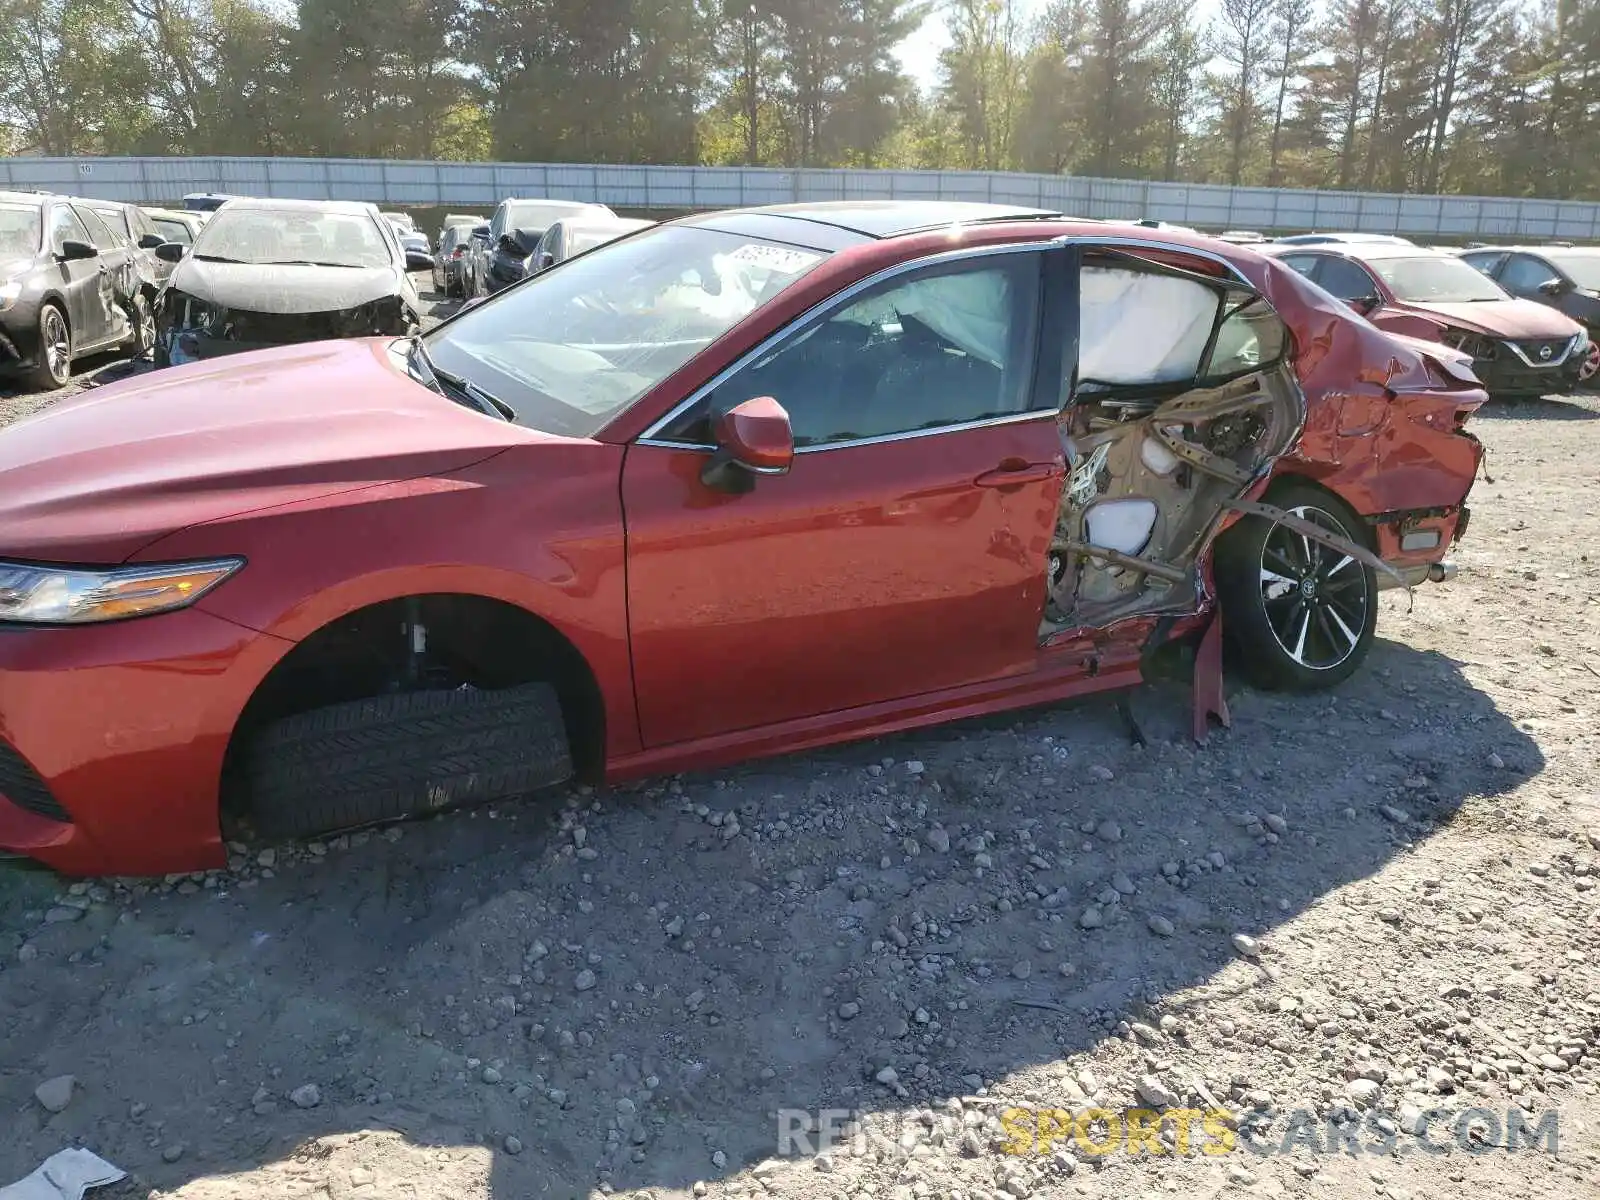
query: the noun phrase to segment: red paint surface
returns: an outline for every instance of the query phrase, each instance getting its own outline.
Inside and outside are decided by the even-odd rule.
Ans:
[[[740,497],[714,492],[698,480],[703,454],[630,444],[655,419],[760,340],[841,288],[885,266],[947,249],[1069,236],[1163,241],[1221,252],[1261,289],[1290,327],[1309,414],[1301,442],[1277,469],[1319,480],[1364,514],[1445,506],[1435,526],[1453,530],[1482,452],[1454,423],[1485,398],[1419,346],[1377,332],[1279,264],[1245,249],[1175,234],[1060,221],[983,225],[874,242],[839,254],[745,320],[590,440],[560,439],[484,419],[415,384],[396,369],[385,343],[336,343],[237,356],[107,387],[0,432],[0,557],[89,562],[244,555],[249,565],[193,609],[114,625],[0,631],[0,729],[76,819],[66,827],[32,818],[0,796],[0,843],[70,872],[152,873],[216,866],[223,860],[217,817],[222,757],[243,706],[277,661],[299,640],[353,610],[402,595],[456,591],[495,597],[539,616],[569,640],[591,668],[604,704],[608,778],[710,765],[1135,684],[1149,620],[1038,645],[1045,553],[1062,484],[1059,437],[1050,418],[808,455]],[[1373,542],[1396,560],[1397,526],[1378,525]],[[1162,249],[1151,255],[1215,274],[1216,266]],[[1175,635],[1204,627],[1204,611],[1178,624]]]

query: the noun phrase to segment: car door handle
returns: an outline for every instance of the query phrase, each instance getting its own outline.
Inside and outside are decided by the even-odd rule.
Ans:
[[[974,483],[977,487],[996,488],[1008,488],[1045,480],[1059,474],[1059,467],[1053,463],[1031,463],[1018,461],[1005,463],[976,477]]]

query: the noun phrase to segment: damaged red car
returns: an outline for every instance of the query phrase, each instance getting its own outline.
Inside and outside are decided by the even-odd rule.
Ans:
[[[1014,208],[950,203],[839,203],[698,215],[640,231],[536,276],[421,336],[300,345],[182,366],[75,397],[0,434],[0,845],[72,873],[182,872],[223,863],[222,828],[235,817],[266,836],[310,835],[530,792],[576,776],[607,781],[729,762],[1138,684],[1148,652],[1177,638],[1198,639],[1197,718],[1222,709],[1217,667],[1224,638],[1252,680],[1275,689],[1325,688],[1355,671],[1373,640],[1379,589],[1447,579],[1482,450],[1463,425],[1486,395],[1459,353],[1382,332],[1292,270],[1243,246]]]
[[[1445,251],[1400,244],[1362,243],[1309,247],[1277,244],[1266,250],[1348,304],[1382,330],[1444,343],[1470,357],[1473,371],[1495,399],[1514,400],[1569,393],[1578,386],[1592,352],[1585,327],[1549,306],[1513,296],[1470,264]]]

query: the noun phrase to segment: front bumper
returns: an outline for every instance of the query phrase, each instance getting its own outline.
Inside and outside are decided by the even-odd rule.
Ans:
[[[1544,362],[1519,344],[1511,342],[1497,342],[1480,348],[1473,361],[1473,368],[1490,396],[1496,398],[1526,398],[1569,393],[1577,388],[1588,351],[1587,344],[1553,352],[1549,362]]]
[[[68,874],[150,875],[215,868],[226,862],[218,820],[223,762],[234,726],[251,693],[291,644],[192,608],[128,621],[63,628],[0,626],[0,850],[23,853]]]

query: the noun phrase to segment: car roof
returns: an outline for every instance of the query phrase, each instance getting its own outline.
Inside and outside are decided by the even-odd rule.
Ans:
[[[1382,244],[1408,246],[1412,244],[1410,240],[1398,235],[1356,232],[1329,232],[1292,235],[1277,239],[1280,244],[1297,245],[1357,244],[1368,245],[1378,245]]]
[[[1453,258],[1458,256],[1450,251],[1407,243],[1334,242],[1313,244],[1287,244],[1280,242],[1251,248],[1278,257],[1296,254],[1316,254],[1367,261],[1420,258]]]
[[[12,204],[35,206],[41,206],[50,199],[65,199],[65,197],[58,197],[51,193],[16,191],[0,191],[0,202]]]
[[[320,213],[365,216],[371,218],[374,214],[374,209],[369,203],[356,201],[318,201],[314,200],[238,197],[228,200],[224,208],[231,211],[261,211],[312,214]]]
[[[199,214],[190,211],[169,209],[164,207],[150,206],[141,206],[145,213],[154,218],[185,220],[198,217]]]
[[[1582,256],[1589,257],[1600,256],[1600,247],[1545,244],[1522,244],[1515,245],[1477,246],[1463,249],[1458,253],[1467,254],[1509,253],[1514,252],[1541,255],[1558,254],[1564,256]]]
[[[830,226],[873,239],[891,238],[952,225],[976,222],[1061,217],[1060,212],[1030,207],[979,202],[920,200],[900,200],[880,201],[865,200],[788,204],[729,210],[725,215],[749,214]]]

